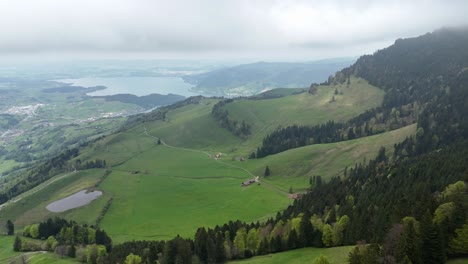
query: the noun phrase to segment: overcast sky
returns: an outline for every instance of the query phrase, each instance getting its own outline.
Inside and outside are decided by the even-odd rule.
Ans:
[[[0,56],[7,57],[24,56],[28,57],[45,56],[123,58],[254,58],[268,60],[309,60],[328,57],[355,56],[368,53],[392,44],[396,38],[417,36],[441,27],[468,24],[468,0],[412,1],[375,1],[367,0],[319,1],[281,0],[275,1],[233,0],[211,0],[193,1],[171,0],[162,1],[152,0],[0,0]]]

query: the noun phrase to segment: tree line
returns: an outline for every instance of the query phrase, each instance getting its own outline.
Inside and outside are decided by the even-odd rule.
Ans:
[[[105,263],[109,252],[112,250],[112,241],[105,231],[92,226],[80,225],[73,221],[68,221],[64,219],[56,217],[37,224],[28,225],[23,228],[23,236],[41,240],[24,240],[17,236],[14,242],[13,249],[16,251],[37,251],[42,250],[54,252],[61,256],[68,256],[76,259],[81,262],[94,263]]]
[[[227,100],[222,100],[217,103],[213,106],[211,114],[218,122],[220,126],[227,129],[237,136],[244,137],[248,137],[251,133],[251,126],[243,120],[239,123],[238,121],[234,120],[229,117],[229,112],[223,107],[227,104],[232,103],[235,99],[225,99]]]

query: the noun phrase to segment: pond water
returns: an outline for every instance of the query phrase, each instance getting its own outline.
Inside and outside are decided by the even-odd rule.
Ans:
[[[75,208],[83,206],[98,198],[98,197],[102,195],[102,192],[97,190],[88,192],[87,190],[83,190],[71,195],[64,198],[51,203],[45,208],[51,212],[63,212]]]
[[[107,78],[101,77],[86,77],[86,78],[54,80],[55,81],[74,85],[84,87],[104,86],[107,88],[93,92],[87,94],[90,96],[104,96],[120,94],[132,94],[138,96],[143,96],[156,93],[165,95],[171,93],[188,97],[200,94],[189,91],[189,90],[193,85],[186,83],[179,77],[111,77]]]

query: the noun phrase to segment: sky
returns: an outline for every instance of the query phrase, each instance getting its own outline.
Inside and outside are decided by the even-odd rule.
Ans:
[[[37,58],[155,58],[230,59],[239,58],[282,61],[308,60],[369,54],[392,44],[397,38],[414,37],[442,27],[468,25],[468,0],[425,0],[404,1],[340,0],[334,1],[268,0],[202,0],[196,1],[168,0],[164,1],[152,0],[0,0],[0,57],[5,59],[18,57]]]

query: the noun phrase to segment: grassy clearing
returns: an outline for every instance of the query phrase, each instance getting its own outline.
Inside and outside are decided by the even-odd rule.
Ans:
[[[13,251],[13,244],[15,237],[16,236],[8,236],[0,235],[0,263],[4,263],[8,259],[12,258],[21,254],[21,252],[17,252]]]
[[[344,247],[324,248],[306,248],[300,249],[279,253],[262,256],[255,257],[250,259],[230,262],[230,263],[249,264],[271,263],[286,264],[286,263],[291,264],[312,263],[314,259],[322,255],[326,256],[330,263],[335,264],[347,263],[348,254],[354,246],[342,246]]]
[[[60,257],[60,256],[53,253],[48,252],[46,253],[39,253],[34,255],[30,257],[28,263],[31,264],[61,264],[80,263],[75,259],[67,257]]]
[[[13,160],[5,160],[4,158],[0,158],[0,175],[6,171],[8,171],[12,169],[12,168],[16,166],[20,165],[22,164]]]
[[[170,148],[163,146],[157,146],[120,166],[102,183],[102,189],[114,196],[113,203],[100,225],[112,236],[115,241],[120,242],[131,239],[169,239],[178,234],[185,237],[192,237],[199,226],[213,227],[217,224],[222,224],[230,220],[253,221],[284,208],[290,201],[283,195],[265,187],[256,185],[246,188],[241,188],[240,183],[251,176],[241,170],[219,163],[203,154]],[[127,171],[139,170],[143,173],[133,174]]]
[[[308,186],[309,177],[316,175],[320,175],[326,180],[342,172],[346,166],[351,166],[366,159],[368,160],[376,156],[381,146],[385,146],[387,150],[391,150],[394,144],[403,140],[408,136],[415,133],[416,125],[411,125],[400,129],[373,136],[348,141],[326,144],[319,144],[307,146],[290,150],[260,159],[251,160],[247,160],[243,162],[234,162],[227,160],[228,162],[244,167],[257,175],[263,176],[265,167],[269,165],[272,175],[266,180],[279,186],[285,190],[292,186],[294,190],[301,189]]]
[[[280,126],[284,126],[296,124],[301,125],[313,125],[323,123],[329,120],[343,121],[358,115],[368,109],[379,106],[383,99],[384,92],[376,87],[368,84],[364,79],[352,78],[351,83],[349,87],[345,84],[326,86],[319,86],[317,94],[313,95],[307,93],[266,100],[239,100],[226,105],[225,109],[228,110],[230,117],[239,121],[243,120],[252,126],[252,136],[246,143],[255,147],[259,145],[264,137]],[[335,90],[343,92],[343,94],[334,95]],[[336,102],[330,103],[332,97],[335,97]]]
[[[233,146],[238,144],[243,141],[232,134],[232,133],[220,127],[211,115],[212,106],[219,100],[207,99],[202,101],[197,105],[191,105],[169,112],[167,116],[167,122],[156,122],[151,125],[146,124],[148,131],[151,135],[155,135],[162,138],[165,142],[171,145],[200,149],[214,149],[225,148],[225,146]]]
[[[142,129],[133,129],[128,131],[111,135],[94,143],[82,150],[82,154],[79,158],[82,160],[86,160],[101,159],[106,160],[107,164],[111,166],[115,166],[123,163],[134,156],[147,150],[154,145],[154,139],[151,138],[144,135]]]

